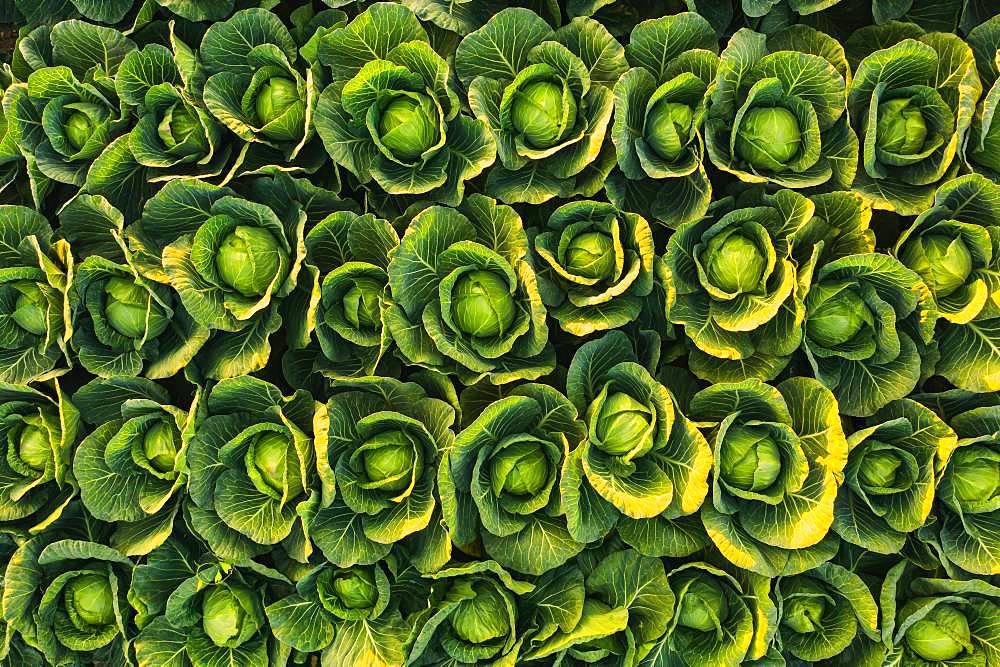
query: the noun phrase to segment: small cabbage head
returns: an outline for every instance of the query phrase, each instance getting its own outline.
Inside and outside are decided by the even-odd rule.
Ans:
[[[85,113],[81,111],[73,111],[67,119],[64,125],[64,131],[66,138],[76,150],[81,150],[94,132],[95,126],[90,117]]]
[[[732,227],[709,239],[702,253],[701,261],[710,282],[723,291],[732,294],[747,292],[759,288],[767,265],[767,261],[764,254],[753,239],[742,233],[739,227]]]
[[[511,112],[511,121],[515,129],[529,145],[539,149],[550,148],[566,138],[575,125],[577,114],[577,102],[571,91],[561,83],[545,80],[540,80],[526,84],[516,93]]]
[[[597,231],[589,231],[573,237],[566,248],[565,257],[565,266],[566,270],[578,276],[595,280],[602,280],[608,278],[614,270],[615,265],[614,244],[610,235]]]
[[[39,415],[30,415],[24,418],[24,422],[18,433],[18,455],[22,462],[37,471],[42,471],[53,457],[47,431],[42,420]]]
[[[777,171],[798,154],[802,141],[801,133],[797,117],[785,107],[757,107],[751,109],[745,114],[739,127],[735,143],[736,154],[754,169]]]
[[[331,587],[333,592],[345,608],[355,610],[373,608],[378,600],[378,591],[372,574],[369,568],[357,567],[338,571],[332,578]]]
[[[370,483],[378,484],[378,488],[390,491],[404,491],[410,484],[412,478],[419,477],[422,465],[418,459],[413,441],[401,430],[390,430],[378,434],[368,439],[362,447],[362,457],[364,469]]]
[[[157,129],[158,136],[166,148],[171,149],[187,141],[194,152],[200,153],[208,150],[209,144],[204,132],[201,121],[195,112],[182,101],[178,101],[165,112]]]
[[[923,659],[929,661],[947,661],[958,657],[966,647],[971,646],[971,632],[968,620],[963,612],[954,604],[942,603],[934,606],[929,613],[908,628],[905,635],[905,641],[910,650]],[[909,602],[902,610],[903,618],[908,615],[906,606],[914,607],[922,601],[918,599]]]
[[[702,632],[714,632],[720,629],[728,615],[728,603],[725,592],[722,587],[713,577],[699,574],[688,585],[681,600],[677,618],[678,625]]]
[[[876,145],[880,150],[899,155],[914,155],[922,150],[927,134],[927,127],[921,111],[917,106],[911,104],[910,98],[898,98],[881,103],[878,108],[878,119],[876,129]]]
[[[105,283],[105,314],[111,327],[120,334],[129,338],[139,339],[144,336],[155,338],[165,331],[170,321],[164,309],[152,299],[150,292],[130,279],[114,276]]]
[[[357,329],[367,331],[378,330],[381,326],[381,319],[380,296],[384,287],[376,280],[365,277],[361,277],[354,280],[354,285],[345,292],[342,298],[342,303],[344,316],[349,323]]]
[[[494,455],[491,465],[491,476],[494,492],[498,495],[506,493],[518,496],[532,496],[542,489],[549,478],[550,468],[549,460],[541,446],[535,442],[521,442],[505,447]]]
[[[752,426],[735,426],[726,432],[722,443],[720,470],[721,477],[730,485],[747,491],[763,491],[773,484],[781,472],[782,462],[779,448],[766,429]]]
[[[287,497],[294,498],[303,492],[298,455],[291,439],[283,433],[272,431],[266,431],[258,435],[248,451],[248,464],[253,465],[266,485],[280,495],[287,489]]]
[[[964,509],[970,509],[993,500],[1000,494],[1000,461],[996,460],[988,447],[974,445],[959,448],[953,456],[951,463],[952,488],[957,501]]]
[[[462,333],[475,337],[484,338],[504,334],[516,318],[516,307],[513,296],[506,280],[492,271],[476,270],[465,274],[457,280],[452,292],[451,316],[454,324]]]
[[[295,82],[289,78],[276,76],[271,78],[261,87],[256,96],[255,107],[258,119],[261,125],[265,125],[279,118],[287,109],[300,100],[298,90]]]
[[[438,113],[432,98],[420,93],[398,94],[384,107],[379,123],[379,132],[382,143],[400,160],[411,161],[417,160],[423,153],[437,144],[440,138],[438,123]]]
[[[823,629],[823,617],[827,610],[827,594],[823,586],[812,577],[796,576],[785,580],[782,584],[782,595],[785,600],[782,615],[782,624],[794,632],[804,634],[813,633]]]
[[[287,276],[289,268],[286,254],[272,233],[264,228],[239,225],[222,240],[215,259],[216,268],[223,282],[233,289],[247,297],[258,297],[263,295],[272,282],[279,283]]]
[[[916,239],[904,246],[900,258],[907,266],[919,274],[936,297],[946,297],[965,284],[973,269],[973,258],[965,242],[961,236],[952,237],[939,234],[927,234]]]
[[[654,416],[651,409],[628,394],[616,390],[605,397],[596,414],[596,432],[597,440],[594,445],[608,454],[619,456],[624,455],[633,450],[652,430]]]
[[[180,435],[174,425],[164,420],[160,420],[154,423],[146,432],[143,437],[143,453],[153,468],[161,473],[165,473],[173,470],[180,443]]]
[[[115,622],[113,593],[108,578],[105,574],[94,572],[73,578],[64,589],[64,605],[71,622],[80,630],[86,630],[110,625]]]
[[[646,120],[643,130],[643,136],[645,140],[659,156],[668,162],[673,162],[683,153],[691,127],[693,118],[693,109],[688,105],[682,103],[661,101],[653,107]]]
[[[29,281],[21,281],[13,284],[14,289],[19,293],[15,303],[15,307],[11,317],[18,326],[30,333],[36,335],[43,335],[46,330],[46,314],[47,302],[45,297],[36,283]]]
[[[807,308],[806,331],[810,339],[821,346],[829,348],[844,344],[853,338],[865,327],[870,327],[874,321],[871,311],[861,296],[855,289],[838,285],[817,285],[809,293],[806,304]]]
[[[508,594],[489,582],[478,582],[472,585],[476,596],[460,602],[448,619],[454,633],[461,639],[472,644],[482,644],[506,637],[511,631],[508,606],[514,604]]]
[[[906,472],[898,451],[891,450],[874,450],[865,455],[859,470],[858,479],[866,488],[893,488],[898,484],[900,475]]]
[[[221,584],[211,587],[202,599],[202,623],[205,634],[218,646],[231,646],[238,645],[248,629],[248,624],[257,624],[251,613],[254,607],[252,590],[240,585]]]

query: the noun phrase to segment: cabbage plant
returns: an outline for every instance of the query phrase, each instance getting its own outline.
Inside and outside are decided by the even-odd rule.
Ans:
[[[153,282],[140,276],[133,267],[109,261],[98,255],[87,257],[78,267],[73,286],[76,298],[72,344],[81,365],[90,372],[100,377],[144,375],[151,378],[169,377],[181,371],[193,358],[209,338],[210,330],[192,319],[176,294],[167,286]]]
[[[994,179],[1000,175],[1000,119],[995,119],[997,107],[1000,102],[1000,70],[997,63],[997,53],[1000,48],[1000,17],[995,16],[972,28],[966,36],[967,41],[972,50],[983,89],[983,94],[972,120],[965,143],[960,148],[970,169]]]
[[[772,657],[768,653],[768,646],[775,632],[776,610],[770,594],[770,583],[766,578],[747,572],[729,573],[725,570],[704,561],[692,561],[680,565],[666,574],[674,600],[674,611],[666,627],[666,632],[652,648],[642,665],[673,664],[691,667],[709,664],[733,667]]]
[[[131,560],[101,542],[103,530],[93,521],[75,511],[64,514],[57,528],[24,541],[11,556],[6,569],[0,609],[9,628],[17,631],[25,642],[42,653],[49,664],[84,664],[89,661],[120,665],[128,664],[129,638],[132,633],[130,608],[125,600],[132,569]]]
[[[68,343],[72,332],[70,316],[70,293],[74,263],[67,241],[54,239],[52,229],[44,216],[26,207],[4,204],[0,209],[0,238],[3,242],[0,251],[0,313],[5,324],[0,330],[0,381],[18,383],[47,379],[59,374],[55,367],[67,353]]]
[[[204,74],[194,52],[178,35],[171,31],[170,38],[172,49],[155,43],[129,52],[122,61],[115,84],[118,97],[139,116],[128,136],[128,148],[137,163],[149,169],[149,181],[158,182],[185,176],[208,178],[220,175],[229,165],[234,147],[232,142],[223,142],[223,126],[210,114],[203,101]]]
[[[496,139],[498,163],[487,174],[486,193],[507,203],[542,203],[554,197],[592,196],[599,191],[615,162],[614,145],[605,140],[614,104],[612,86],[627,68],[624,50],[604,26],[590,18],[580,17],[555,30],[532,10],[510,7],[492,16],[484,26],[464,37],[455,54],[456,73],[468,92],[470,106],[478,118],[488,125]]]
[[[938,319],[934,333],[937,355],[933,370],[959,388],[977,392],[991,392],[1000,386],[1000,355],[997,351],[1000,335],[996,328],[1000,321],[1000,288],[994,277],[1000,265],[1000,187],[978,174],[970,174],[945,183],[936,192],[934,207],[924,212],[899,237],[893,252],[905,265],[920,275],[930,291]]]
[[[437,570],[449,560],[451,545],[441,526],[435,479],[441,454],[453,446],[454,407],[441,399],[429,397],[421,385],[380,376],[341,381],[325,407],[330,419],[325,441],[318,444],[316,465],[322,482],[322,501],[311,527],[311,537],[327,559],[339,567],[372,564],[389,555],[394,545],[401,542],[410,559],[422,571]]]
[[[309,528],[321,500],[316,465],[316,450],[312,439],[316,430],[325,429],[325,413],[307,392],[300,390],[286,397],[276,386],[254,377],[244,376],[221,381],[213,386],[205,397],[205,415],[187,445],[189,479],[185,515],[190,528],[221,558],[234,562],[243,562],[280,544],[297,561],[307,561],[312,552]]]
[[[136,658],[140,664],[160,664],[167,659],[193,667],[207,667],[220,664],[237,664],[248,667],[280,667],[286,663],[290,650],[272,635],[264,609],[265,604],[289,586],[286,578],[275,572],[266,573],[218,561],[207,554],[199,554],[179,539],[171,539],[149,555],[145,563],[135,569],[128,598],[136,613],[136,624],[140,630],[134,641]]]
[[[582,336],[598,331],[617,328],[634,321],[639,315],[643,302],[653,289],[654,244],[649,224],[637,214],[618,211],[610,204],[592,201],[580,201],[563,204],[551,214],[543,231],[534,237],[534,250],[537,257],[539,292],[550,313],[567,333]]]
[[[865,422],[864,427],[850,435],[848,441],[850,449],[844,473],[844,482],[838,492],[835,506],[833,528],[844,540],[878,553],[891,554],[901,550],[908,535],[921,527],[928,518],[934,502],[937,480],[957,445],[957,438],[953,430],[928,408],[909,399],[901,399],[888,404]]]
[[[388,272],[391,300],[384,320],[404,362],[455,375],[466,385],[485,379],[496,385],[519,379],[535,379],[554,370],[556,353],[548,337],[545,308],[540,296],[536,276],[528,257],[528,241],[519,216],[513,209],[483,195],[471,195],[456,209],[433,205],[414,216],[389,262]]]
[[[858,140],[848,121],[845,106],[850,70],[842,46],[828,35],[804,25],[795,25],[767,36],[748,29],[737,30],[722,53],[705,129],[708,152],[714,165],[748,183],[771,183],[788,188],[824,187],[833,190],[849,188],[854,180],[858,157]]]
[[[22,385],[0,384],[0,498],[0,532],[21,536],[38,533],[58,518],[75,495],[78,487],[71,468],[73,453],[83,431],[79,411],[63,392],[58,381],[53,381],[51,392]]]
[[[558,390],[546,385],[530,383],[518,386],[511,394],[488,405],[456,438],[453,446],[444,452],[439,470],[439,485],[445,522],[452,540],[458,547],[468,550],[479,540],[488,555],[505,567],[528,574],[539,575],[563,563],[580,552],[584,545],[574,540],[567,529],[560,498],[560,474],[569,450],[584,440],[585,432],[575,407]]]
[[[602,666],[634,667],[657,658],[649,654],[668,626],[674,611],[675,596],[672,590],[662,561],[629,549],[613,551],[602,556],[588,571],[581,587],[583,596],[579,617],[570,628],[561,628],[550,636],[536,638],[537,645],[524,658],[530,661],[558,655],[556,664],[594,664]],[[570,597],[576,601],[576,591]]]
[[[417,667],[478,665],[496,667],[514,664],[518,658],[522,641],[518,597],[533,590],[533,584],[515,579],[494,561],[485,560],[443,569],[431,576],[430,611],[414,630],[416,634],[409,650],[406,664]]]
[[[835,563],[825,563],[804,573],[778,579],[774,586],[779,616],[777,639],[783,652],[799,660],[815,663],[841,658],[847,655],[869,655],[867,664],[874,664],[883,657],[878,616],[879,609],[872,592],[859,575]]]
[[[295,201],[277,211],[263,204],[238,197],[231,189],[215,186],[193,179],[179,179],[168,182],[145,206],[142,218],[126,231],[136,267],[146,279],[171,286],[176,291],[185,310],[199,326],[218,332],[196,362],[208,378],[227,378],[262,368],[270,351],[269,337],[283,323],[276,304],[293,291],[306,253],[303,239],[305,214]]]
[[[369,565],[338,568],[325,564],[317,566],[296,582],[295,592],[268,605],[265,611],[272,630],[278,640],[302,652],[325,651],[326,660],[351,664],[362,664],[366,661],[381,661],[385,664],[402,664],[404,657],[404,638],[409,630],[399,609],[402,591],[392,589],[399,564],[394,560]]]
[[[166,404],[163,390],[151,382],[127,378],[117,378],[112,380],[96,379],[77,392],[74,398],[83,411],[85,421],[98,426],[80,442],[73,460],[73,473],[80,486],[81,500],[89,513],[99,520],[119,524],[110,541],[112,546],[127,555],[143,555],[153,550],[170,536],[188,480],[187,451],[189,442],[195,431],[200,404],[197,392],[190,407],[182,408]],[[103,420],[109,411],[118,412],[110,420]]]
[[[996,662],[996,643],[1000,637],[995,621],[1000,613],[1000,588],[980,579],[960,580],[933,578],[902,561],[887,572],[881,594],[883,619],[882,628],[883,641],[889,652],[887,660],[905,664],[931,664],[946,667],[973,664],[990,665]]]
[[[734,565],[767,577],[798,574],[822,564],[836,554],[838,542],[830,532],[839,482],[847,460],[847,444],[834,395],[813,378],[791,378],[773,387],[755,380],[715,384],[697,393],[691,400],[689,415],[707,429],[714,453],[711,496],[701,508],[701,519],[716,548]]]
[[[672,393],[638,363],[631,343],[623,332],[614,331],[579,347],[570,365],[566,381],[568,398],[586,420],[586,439],[571,451],[562,472],[561,491],[570,535],[583,544],[605,537],[615,526],[622,540],[644,555],[677,557],[689,555],[708,544],[692,515],[700,508],[708,489],[708,477],[712,464],[711,451],[704,437],[681,412]]]
[[[696,13],[686,12],[643,21],[632,30],[626,50],[626,58],[631,68],[615,83],[615,109],[611,136],[615,145],[619,170],[607,182],[608,197],[624,210],[635,210],[672,228],[697,219],[706,213],[712,195],[711,185],[703,165],[704,149],[702,127],[706,115],[709,92],[714,83],[719,58],[716,33],[707,19]]]
[[[930,291],[918,274],[893,257],[880,253],[863,253],[835,259],[816,269],[806,301],[803,348],[816,377],[835,394],[841,413],[852,416],[869,416],[890,402],[908,396],[922,376],[921,348],[931,341],[936,313]]]
[[[332,70],[333,82],[323,90],[316,111],[315,126],[334,162],[348,170],[363,184],[373,180],[382,190],[393,195],[421,195],[440,204],[458,205],[463,199],[466,181],[477,176],[496,159],[496,144],[485,123],[462,112],[460,101],[453,87],[449,63],[432,48],[426,31],[409,8],[393,3],[375,3],[345,26],[331,31],[321,39],[320,52],[324,64]]]
[[[300,366],[308,364],[309,371],[329,377],[356,377],[374,374],[392,345],[392,340],[384,323],[384,313],[387,305],[388,255],[399,243],[398,235],[389,222],[370,214],[362,215],[348,211],[339,211],[328,215],[311,228],[305,238],[306,256],[305,269],[314,275],[319,287],[317,298],[303,311],[289,313],[289,320],[299,320],[298,328],[306,331],[313,330],[315,342],[309,349],[286,356],[286,365]]]
[[[940,473],[935,495],[936,500],[933,511],[938,521],[920,529],[920,535],[931,532],[947,561],[970,573],[986,576],[1000,574],[1000,557],[991,549],[996,523],[1000,517],[1000,406],[978,407],[958,414],[947,421],[959,440]]]
[[[851,38],[853,58],[861,57],[848,93],[848,109],[852,120],[863,138],[861,160],[854,189],[870,198],[876,208],[892,210],[904,215],[917,215],[931,206],[936,187],[956,174],[961,162],[956,155],[967,133],[981,88],[971,48],[956,35],[942,32],[927,33],[915,24],[891,23],[883,26],[868,26],[857,31]]]
[[[227,20],[212,24],[202,38],[198,54],[205,77],[203,96],[206,108],[221,123],[245,142],[258,144],[276,150],[284,162],[295,160],[314,133],[312,119],[318,94],[316,76],[310,63],[299,62],[297,44],[279,17],[266,9],[251,7],[235,13]]]
[[[801,343],[806,297],[816,258],[814,248],[829,241],[833,252],[833,239],[810,238],[812,229],[837,223],[843,237],[863,224],[859,208],[837,195],[815,201],[791,190],[781,190],[745,207],[723,200],[713,206],[706,218],[682,225],[669,240],[665,258],[677,299],[669,313],[671,322],[682,325],[692,344],[688,363],[695,374],[711,381],[734,381],[752,377],[769,381],[781,372]],[[837,220],[821,214],[832,208]]]

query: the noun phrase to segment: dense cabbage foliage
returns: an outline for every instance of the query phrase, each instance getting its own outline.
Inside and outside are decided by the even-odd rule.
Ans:
[[[739,667],[1000,667],[1000,3],[969,0],[0,0],[0,665],[128,667]]]

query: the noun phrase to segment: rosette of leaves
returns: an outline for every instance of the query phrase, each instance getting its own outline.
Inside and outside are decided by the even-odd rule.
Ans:
[[[653,287],[654,242],[649,225],[640,215],[620,211],[610,204],[593,201],[577,201],[562,205],[551,214],[544,229],[533,238],[540,294],[551,315],[558,320],[563,330],[580,337],[598,331],[617,328],[636,320]]]
[[[993,548],[1000,513],[1000,406],[987,406],[965,411],[951,418],[949,424],[958,436],[958,443],[943,469],[935,493],[934,513],[938,520],[936,525],[927,524],[927,530],[933,533],[945,558],[965,571],[980,575],[995,575],[1000,573],[1000,557]],[[925,530],[921,528],[920,536],[924,536]]]
[[[294,161],[314,133],[312,120],[317,94],[316,74],[311,63],[300,62],[296,42],[279,17],[266,9],[253,7],[236,12],[228,19],[211,25],[204,35],[197,55],[206,75],[203,94],[205,106],[214,117],[245,142],[257,144],[277,151],[284,162]]]
[[[441,523],[434,483],[441,453],[451,448],[455,434],[450,430],[455,418],[454,408],[443,400],[429,397],[420,385],[382,376],[339,381],[335,392],[326,405],[329,423],[325,446],[319,441],[317,467],[323,483],[323,500],[311,528],[312,539],[330,562],[340,567],[371,564],[388,556],[396,543],[407,538],[402,546],[412,563],[422,571],[436,571],[450,559],[450,543]]]
[[[414,630],[416,634],[409,651],[406,664],[417,667],[478,665],[484,667],[503,667],[516,663],[523,643],[518,605],[519,596],[532,591],[535,585],[514,579],[494,561],[478,561],[445,569],[433,574],[429,612]]]
[[[34,204],[36,208],[44,198],[49,187],[44,176],[39,183],[27,175],[27,159],[22,153],[18,144],[19,129],[12,116],[7,110],[11,108],[16,97],[25,93],[26,84],[14,82],[9,72],[1,72],[0,78],[4,92],[0,96],[0,204]]]
[[[788,188],[824,187],[829,190],[848,189],[855,177],[858,155],[858,140],[850,126],[845,111],[847,85],[850,80],[850,71],[841,44],[826,34],[804,25],[796,25],[767,36],[742,28],[732,38],[722,54],[705,129],[708,152],[714,165],[748,183],[771,183]]]
[[[37,534],[58,518],[76,493],[77,485],[71,470],[71,458],[81,432],[80,416],[77,409],[62,392],[59,382],[54,381],[51,394],[24,385],[0,384],[0,512],[0,531],[16,535]]]
[[[497,385],[520,379],[532,380],[552,372],[555,366],[555,351],[549,340],[545,312],[532,266],[528,260],[528,241],[519,216],[512,208],[483,195],[472,194],[456,209],[433,205],[414,216],[390,260],[388,270],[391,299],[384,320],[404,362],[456,375],[466,385],[485,379]]]
[[[194,323],[216,332],[211,343],[196,360],[206,378],[232,377],[264,368],[270,352],[269,336],[281,327],[282,319],[276,306],[294,290],[305,254],[303,235],[306,214],[294,200],[279,212],[265,205],[236,196],[232,190],[188,178],[172,180],[146,202],[141,219],[126,231],[133,256],[132,261],[144,278],[173,287]]]
[[[733,574],[705,562],[688,562],[667,573],[675,608],[663,635],[648,654],[642,665],[672,664],[693,667],[710,664],[725,667],[737,667],[764,658],[774,634],[777,613],[770,596],[770,580],[743,570]]]
[[[459,433],[452,447],[444,452],[438,475],[444,516],[452,541],[461,549],[474,552],[478,541],[489,556],[504,566],[522,573],[537,575],[560,565],[580,552],[584,545],[572,538],[567,529],[559,492],[560,472],[569,450],[584,440],[585,432],[575,407],[558,390],[546,385],[529,383],[519,386],[507,396],[488,405],[471,424]]]
[[[585,415],[586,439],[573,449],[565,461],[560,482],[569,533],[579,542],[586,543],[601,539],[616,527],[621,539],[644,555],[684,557],[709,544],[695,515],[705,498],[712,461],[711,451],[704,437],[682,413],[670,391],[651,376],[648,370],[637,362],[630,339],[618,330],[580,346],[570,364],[566,380],[567,396],[580,414]]]
[[[778,579],[773,586],[779,614],[777,639],[782,652],[808,663],[817,663],[848,655],[868,656],[868,661],[860,664],[882,664],[879,660],[884,654],[878,622],[878,607],[870,589],[859,575],[835,563],[825,563],[802,574]]]
[[[508,8],[492,16],[484,26],[464,37],[455,54],[456,73],[468,92],[470,106],[478,118],[488,124],[496,139],[498,163],[488,173],[485,192],[507,203],[542,203],[554,197],[592,196],[600,190],[615,163],[614,146],[605,140],[614,102],[611,88],[628,66],[623,48],[600,22],[580,16],[556,30],[530,9]]]
[[[795,258],[797,236],[816,218],[816,203],[792,190],[781,190],[772,195],[764,195],[755,207],[733,208],[734,204],[723,199],[704,219],[682,225],[670,238],[665,258],[677,296],[669,315],[671,322],[682,325],[691,343],[689,364],[694,374],[711,381],[733,381],[752,377],[765,380],[777,377],[801,343],[805,296],[815,260],[810,252]]]
[[[0,322],[0,381],[16,383],[44,380],[62,373],[54,368],[64,356],[68,362],[67,344],[71,336],[69,293],[73,274],[73,260],[68,243],[64,240],[55,240],[49,222],[36,211],[18,205],[2,205],[0,209]]]
[[[127,638],[131,633],[131,615],[126,596],[133,564],[117,551],[101,543],[102,529],[78,509],[67,512],[53,529],[26,541],[15,551],[6,567],[0,606],[9,631],[17,632],[25,643],[41,652],[49,664],[83,664],[95,662],[118,665],[128,665],[129,643]]]
[[[815,271],[813,282],[806,299],[803,349],[817,378],[833,391],[843,414],[851,416],[869,416],[893,400],[905,397],[913,390],[921,376],[921,357],[918,346],[930,344],[936,317],[931,294],[919,275],[891,256],[879,253],[867,253],[848,256],[828,262]]]
[[[309,231],[305,238],[306,255],[305,266],[320,287],[313,312],[289,312],[289,319],[312,320],[298,324],[298,328],[314,331],[315,341],[304,351],[295,351],[285,358],[286,367],[308,367],[307,373],[318,373],[331,378],[356,377],[374,374],[393,343],[382,317],[386,307],[388,257],[399,242],[398,235],[390,223],[371,214],[362,215],[348,211],[338,211],[324,218]]]
[[[393,560],[365,566],[338,568],[325,564],[314,568],[296,582],[295,592],[270,604],[265,610],[273,632],[278,640],[303,653],[322,651],[332,663],[402,665],[405,657],[404,641],[410,629],[399,610],[400,590],[394,589],[396,564]]]
[[[329,32],[320,42],[320,58],[333,71],[333,83],[322,92],[316,112],[316,128],[334,162],[350,171],[363,184],[372,181],[390,195],[423,195],[419,198],[455,206],[463,199],[466,181],[478,175],[495,160],[496,145],[485,123],[462,113],[460,101],[452,86],[452,76],[448,62],[432,48],[427,32],[410,9],[397,4],[375,3],[346,26]]]
[[[924,577],[904,560],[888,571],[882,589],[882,638],[889,652],[887,660],[901,664],[953,666],[963,665],[996,665],[996,646],[1000,636],[996,621],[1000,614],[1000,588],[980,579],[961,580]]]
[[[675,595],[670,586],[662,561],[629,549],[608,552],[591,567],[587,566],[586,577],[578,569],[579,584],[573,589],[565,591],[564,610],[574,610],[572,626],[564,622],[550,636],[536,635],[530,640],[534,646],[524,656],[526,662],[556,656],[556,664],[593,664],[609,667],[635,667],[645,660],[654,663],[657,658],[649,655],[666,630],[674,612]],[[530,604],[544,588],[541,581],[537,589],[523,597]]]
[[[312,552],[309,528],[320,502],[319,482],[316,470],[316,451],[313,441],[314,430],[325,429],[325,412],[304,389],[285,397],[276,386],[254,377],[244,376],[221,381],[206,393],[206,415],[187,444],[187,463],[190,471],[185,516],[192,530],[208,543],[213,553],[229,562],[243,562],[280,544],[295,561],[306,562]]]
[[[147,176],[151,183],[184,176],[207,177],[218,176],[227,166],[235,142],[223,142],[222,127],[205,107],[202,98],[205,74],[191,48],[171,29],[169,37],[172,48],[157,44],[150,44],[126,54],[116,78],[117,93],[123,102],[133,108],[138,119],[128,138],[128,148],[138,164],[150,169]]]
[[[936,481],[957,445],[956,433],[928,408],[910,399],[902,399],[890,403],[864,422],[864,427],[848,437],[849,453],[842,483],[835,502],[833,529],[845,540],[874,552],[888,554],[899,552],[903,547],[908,535],[923,526],[931,512],[934,501]]]
[[[891,22],[881,26],[868,26],[857,31],[848,41],[853,57],[860,58],[848,94],[848,111],[862,138],[861,163],[853,189],[872,199],[875,208],[895,211],[901,215],[917,215],[932,205],[935,187],[957,174],[961,161],[956,156],[968,130],[981,89],[972,51],[960,37],[946,32],[926,33],[915,24]]]
[[[939,188],[935,196],[935,206],[925,211],[899,237],[893,252],[907,267],[918,273],[930,291],[938,318],[934,336],[937,357],[933,370],[961,389],[977,392],[991,392],[1000,388],[1000,287],[995,278],[1000,267],[1000,187],[979,174],[970,174],[950,181]]]
[[[76,308],[72,344],[78,360],[87,371],[101,377],[144,375],[151,378],[170,377],[185,368],[208,339],[210,331],[194,321],[169,287],[149,280],[137,274],[134,268],[126,264],[119,264],[97,255],[92,255],[79,264],[73,286],[76,296]]]
[[[997,107],[1000,102],[1000,67],[998,67],[997,57],[1000,50],[1000,15],[994,17],[976,26],[967,34],[966,39],[973,52],[983,90],[983,94],[972,120],[966,143],[961,148],[967,163],[971,170],[988,175],[992,180],[1000,176],[1000,118],[996,118]]]
[[[715,384],[695,394],[688,414],[706,428],[715,449],[711,499],[700,508],[702,521],[715,546],[734,565],[767,577],[799,574],[831,559],[837,552],[838,540],[830,533],[838,484],[846,464],[848,447],[833,394],[814,379],[797,377],[773,387],[755,380]]]
[[[251,667],[280,667],[286,664],[290,648],[281,645],[271,632],[264,606],[288,586],[288,581],[276,572],[262,567],[237,567],[208,555],[193,552],[189,543],[173,538],[151,553],[143,564],[136,567],[127,599],[136,610],[136,624],[140,630],[133,641],[139,665],[171,664],[186,667],[208,667],[212,665],[229,664]]]
[[[126,132],[131,120],[117,94],[115,77],[125,57],[136,45],[116,29],[72,19],[37,28],[19,42],[19,55],[27,70],[22,75],[28,84],[23,94],[16,95],[7,120],[18,125],[18,143],[29,161],[28,173],[37,188],[44,187],[43,179],[85,188],[89,192],[104,194],[119,204],[141,197],[142,180],[133,170],[134,162],[128,151]]]
[[[704,216],[711,199],[712,189],[703,164],[704,150],[702,127],[706,115],[708,95],[714,83],[719,60],[716,34],[710,23],[699,14],[686,12],[645,21],[633,28],[626,50],[626,58],[631,67],[614,86],[616,104],[611,135],[616,148],[619,170],[607,182],[608,197],[622,209],[638,211],[673,228]]]
[[[169,398],[163,388],[142,379],[120,377],[107,380],[97,378],[79,390],[73,397],[87,422],[97,427],[79,444],[73,459],[73,472],[80,486],[81,501],[90,514],[101,521],[117,524],[117,531],[110,536],[110,545],[129,556],[148,554],[170,536],[188,478],[187,449],[197,423],[200,395],[197,391],[190,407],[185,410],[169,404]]]

